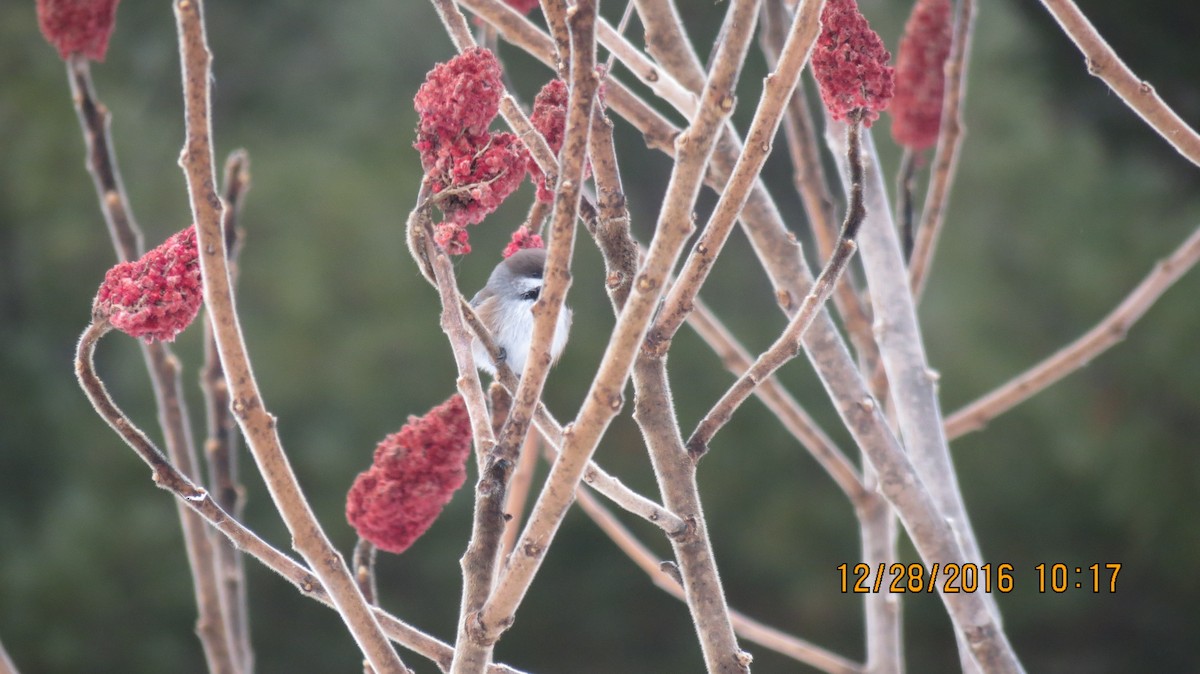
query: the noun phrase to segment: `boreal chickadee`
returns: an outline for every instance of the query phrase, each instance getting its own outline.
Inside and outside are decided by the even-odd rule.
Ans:
[[[532,305],[538,300],[543,284],[543,276],[547,252],[540,248],[527,248],[516,252],[496,266],[485,285],[470,302],[483,324],[487,326],[508,364],[519,377],[524,368],[532,339],[533,323]],[[558,360],[566,344],[572,317],[571,310],[564,305],[559,314],[550,349],[552,363]],[[473,340],[473,354],[476,367],[495,376],[496,368],[481,342]]]

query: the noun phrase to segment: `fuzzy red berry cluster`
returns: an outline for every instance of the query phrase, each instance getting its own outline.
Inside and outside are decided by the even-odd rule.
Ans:
[[[827,0],[820,16],[822,29],[812,52],[811,60],[814,74],[818,82],[822,101],[834,119],[846,121],[853,114],[861,115],[862,124],[868,128],[887,106],[894,93],[894,71],[887,63],[891,57],[881,38],[873,31],[853,0]]]
[[[479,223],[492,212],[517,188],[524,178],[526,161],[523,144],[511,133],[492,133],[488,128],[498,112],[503,89],[501,68],[494,55],[486,49],[474,48],[431,70],[413,100],[419,119],[415,147],[420,155],[427,182],[447,220],[437,226],[436,239],[451,254],[464,254],[471,251],[465,226]]]
[[[542,237],[538,234],[534,233],[526,225],[522,225],[511,235],[511,239],[503,251],[502,256],[506,259],[520,250],[531,248],[544,248],[544,242]]]
[[[939,133],[945,84],[944,65],[950,52],[952,39],[952,9],[950,0],[917,0],[899,45],[896,70],[895,98],[890,111],[893,117],[892,134],[897,143],[913,150],[922,150],[935,144]]]
[[[564,140],[566,120],[566,112],[569,94],[567,84],[560,79],[555,79],[546,84],[535,97],[530,122],[545,139],[551,150],[556,156],[560,153]],[[529,157],[527,164],[531,177],[537,187],[537,200],[547,203],[553,201],[554,193],[546,184],[546,177],[533,159]]]
[[[456,393],[444,403],[435,407],[422,417],[411,416],[399,432],[387,436],[375,449],[373,465],[357,477],[347,496],[346,517],[359,535],[381,549],[395,553],[403,552],[432,525],[444,507],[466,479],[465,462],[471,452],[472,440],[470,422],[463,398]]]
[[[189,226],[137,260],[119,263],[107,272],[93,303],[93,319],[107,319],[113,327],[134,337],[142,338],[148,343],[155,339],[170,342],[194,320],[203,301],[203,290],[195,227]]]
[[[110,37],[114,27],[116,11],[119,0],[38,0],[36,4],[39,26],[46,39],[58,49],[61,58],[65,59],[73,53],[78,53],[91,60],[100,61],[104,60]]]
[[[501,66],[488,49],[474,48],[432,68],[413,101],[419,117],[415,147],[420,154],[426,182],[446,220],[435,226],[435,241],[452,255],[466,254],[471,251],[467,226],[479,223],[517,189],[528,171],[536,185],[537,199],[548,204],[555,195],[525,145],[513,133],[489,131],[489,127],[498,113],[503,90]],[[556,79],[545,85],[535,98],[530,122],[545,138],[553,153],[560,153],[564,140],[569,89],[564,81]],[[541,238],[533,235],[523,243],[509,244],[528,248]],[[602,106],[603,89],[597,93]]]

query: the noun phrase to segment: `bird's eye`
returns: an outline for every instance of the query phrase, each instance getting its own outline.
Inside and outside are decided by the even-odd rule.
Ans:
[[[540,291],[540,287],[536,287],[526,291],[520,295],[521,300],[536,301],[539,297]]]

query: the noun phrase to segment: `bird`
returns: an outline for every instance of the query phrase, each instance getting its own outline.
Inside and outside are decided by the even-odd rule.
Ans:
[[[491,273],[486,284],[470,301],[480,320],[488,329],[500,350],[500,356],[519,377],[525,366],[532,339],[534,319],[532,308],[540,296],[546,260],[546,250],[541,248],[528,248],[519,250],[499,263]],[[559,314],[550,348],[551,364],[555,363],[565,348],[572,319],[572,311],[564,305]],[[473,342],[473,356],[475,365],[481,370],[495,377],[496,367],[482,343],[476,338]]]

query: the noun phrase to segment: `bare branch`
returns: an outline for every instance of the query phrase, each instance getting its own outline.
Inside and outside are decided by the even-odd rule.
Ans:
[[[115,147],[110,132],[111,115],[96,96],[88,60],[80,54],[73,54],[67,59],[68,77],[77,114],[88,150],[87,164],[118,260],[125,261],[136,259],[143,253],[143,238],[134,218],[116,161]],[[224,617],[212,547],[201,520],[181,506],[177,506],[198,609],[197,631],[210,669],[217,673],[232,673],[240,671],[233,662],[234,636]],[[151,379],[160,425],[171,462],[188,476],[198,476],[198,460],[179,377],[182,365],[165,344],[157,342],[140,346]]]
[[[1157,94],[1149,83],[1140,79],[1127,67],[1116,53],[1104,40],[1072,0],[1042,0],[1042,3],[1085,56],[1089,73],[1101,79],[1133,110],[1152,128],[1193,164],[1200,165],[1200,135],[1183,121]]]
[[[185,106],[186,138],[180,162],[185,172],[196,227],[207,310],[212,317],[217,344],[230,387],[232,408],[273,500],[293,538],[294,545],[326,587],[349,630],[376,672],[389,674],[407,671],[381,630],[341,556],[325,535],[304,497],[278,438],[275,417],[268,412],[252,372],[236,313],[226,258],[222,211],[224,207],[216,191],[210,111],[211,56],[207,44],[200,0],[175,0],[175,9],[180,41]]]
[[[909,258],[909,284],[918,302],[924,289],[938,238],[945,219],[945,212],[957,166],[964,130],[961,108],[966,94],[966,61],[969,55],[973,32],[975,9],[975,0],[960,0],[956,18],[950,53],[945,64],[945,90],[938,140],[932,165],[932,172],[923,207],[920,223],[916,228],[912,254]]]
[[[351,568],[359,588],[368,604],[374,606],[378,605],[378,592],[375,573],[376,549],[371,542],[363,538],[359,538],[353,550],[351,561]],[[374,674],[374,670],[367,661],[363,661],[363,674]]]
[[[206,438],[204,448],[213,498],[222,509],[240,520],[244,505],[244,490],[238,479],[237,442],[236,423],[231,414],[229,392],[213,335],[211,319],[205,315],[204,364],[200,372],[200,383],[206,410]],[[252,673],[254,657],[250,639],[249,611],[243,559],[234,547],[225,539],[214,539],[214,560],[222,612],[229,631],[233,657],[243,672]],[[225,165],[223,193],[227,206],[224,212],[223,228],[229,261],[231,284],[237,284],[237,259],[243,238],[237,222],[244,197],[250,186],[249,159],[244,149],[230,153]]]
[[[1064,378],[1122,340],[1132,327],[1173,284],[1200,261],[1200,229],[1196,229],[1172,254],[1157,263],[1152,270],[1117,307],[1088,332],[1013,379],[947,417],[944,430],[950,440],[982,428],[991,420]]]
[[[87,149],[86,165],[93,182],[114,248],[120,261],[128,261],[138,258],[144,250],[143,236],[131,211],[117,162],[115,148],[111,135],[111,116],[106,106],[97,98],[90,72],[90,61],[81,54],[73,54],[67,60],[67,72],[73,100]]]

